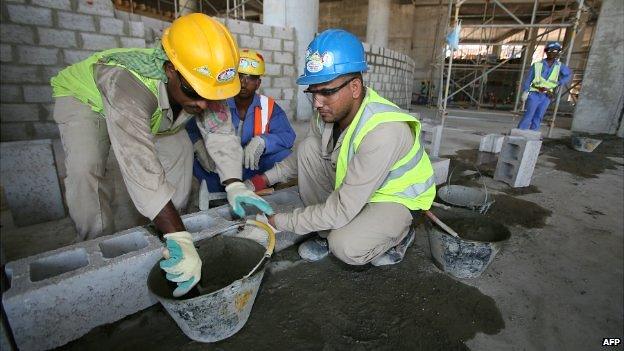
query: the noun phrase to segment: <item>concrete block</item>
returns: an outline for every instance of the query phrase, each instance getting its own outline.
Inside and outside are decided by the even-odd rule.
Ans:
[[[288,100],[293,99],[295,95],[295,89],[291,88],[286,88],[288,89],[283,89],[283,99]]]
[[[49,48],[30,46],[17,46],[18,58],[19,62],[24,64],[45,65],[54,65],[58,63],[58,59],[59,49],[53,48]]]
[[[284,40],[283,43],[283,49],[284,51],[293,52],[295,49],[294,45],[294,41],[290,40]]]
[[[64,10],[71,10],[71,1],[69,0],[32,0],[31,3],[32,5],[36,5],[49,8],[52,8]]]
[[[129,24],[129,31],[131,36],[135,37],[139,37],[143,38],[145,35],[145,29],[144,24],[143,22],[135,21],[130,21]]]
[[[8,4],[6,5],[8,16],[11,22],[22,24],[41,26],[45,26],[49,27],[52,26],[52,10],[46,8],[13,4]]]
[[[10,24],[2,23],[0,26],[0,34],[3,43],[28,44],[35,45],[34,32],[32,28],[27,26],[14,24]]]
[[[493,153],[500,153],[503,143],[505,136],[500,134],[489,134],[482,137],[480,142],[479,151]]]
[[[274,52],[273,61],[274,63],[289,64],[293,64],[294,61],[293,54],[288,52]]]
[[[273,37],[276,38],[290,40],[294,40],[294,31],[292,27],[274,27],[273,32]]]
[[[39,39],[39,45],[46,46],[51,46],[63,48],[75,48],[78,46],[76,32],[68,30],[60,30],[47,28],[37,27]]]
[[[141,38],[120,37],[121,45],[121,46],[125,48],[145,48],[146,46],[145,39]]]
[[[271,37],[273,36],[272,31],[272,27],[258,23],[252,23],[252,33],[254,36],[267,37]]]
[[[6,122],[15,122],[38,121],[39,119],[39,110],[38,105],[34,104],[5,104],[0,105],[0,119],[3,123]]]
[[[439,155],[439,150],[441,142],[442,136],[442,129],[443,129],[441,125],[433,124],[422,122],[421,125],[421,136],[420,140],[422,145],[424,145],[429,155],[436,157]],[[412,113],[414,115],[419,119],[419,115]]]
[[[65,216],[64,208],[55,166],[51,140],[36,140],[32,141],[0,143],[0,150],[2,157],[1,171],[3,187],[16,224],[20,226],[29,225],[61,218]]]
[[[49,103],[53,101],[52,94],[52,89],[50,85],[23,85],[24,98],[25,102],[32,103]]]
[[[436,186],[447,182],[450,162],[450,159],[444,158],[434,157],[430,157],[430,161],[432,165],[434,172]]]
[[[5,270],[10,281],[10,288],[2,296],[3,304],[18,347],[22,350],[43,350],[60,346],[85,334],[94,327],[113,322],[153,305],[157,302],[149,293],[146,284],[148,273],[160,258],[163,245],[157,237],[139,226],[113,235],[102,237],[8,263]],[[228,205],[183,216],[184,225],[193,235],[194,242],[222,233],[235,233],[236,227]],[[302,205],[296,188],[288,188],[265,197],[277,212],[291,211]],[[276,245],[276,252],[307,238],[293,233],[280,233]],[[248,215],[255,215],[254,209],[248,209]]]
[[[2,84],[0,87],[0,102],[7,103],[19,103],[23,102],[22,90],[19,85],[14,85]]]
[[[241,21],[230,19],[226,19],[225,21],[225,25],[232,33],[249,35],[250,33],[250,29],[251,27],[249,22]]]
[[[278,51],[282,50],[281,41],[280,39],[268,38],[262,38],[262,47],[260,47],[264,50],[271,51]]]
[[[498,161],[494,176],[495,180],[503,181],[513,187],[525,187],[530,185],[531,180],[535,165],[537,161],[542,142],[539,140],[528,140],[523,137],[509,136],[505,138]]]
[[[244,48],[259,49],[260,47],[260,38],[246,35],[240,35],[240,40],[238,41],[239,45],[240,48]]]
[[[120,35],[126,35],[125,28],[125,24],[123,20],[118,19],[111,17],[100,17],[99,20],[99,32],[103,34]]]
[[[525,138],[529,140],[541,140],[541,131],[526,130],[515,128],[511,130],[510,135],[513,136],[520,136]]]
[[[262,90],[262,94],[271,97],[275,99],[277,99],[281,98],[282,94],[282,90],[277,88],[261,88]]]
[[[113,48],[117,47],[118,45],[116,38],[114,36],[95,34],[84,33],[80,33],[82,40],[83,44],[83,48],[89,50],[101,50]]]
[[[277,76],[281,75],[281,68],[282,66],[278,64],[266,63],[265,66],[265,76]]]
[[[7,44],[0,44],[0,62],[10,62],[14,60],[12,46]]]
[[[114,7],[112,1],[108,1],[96,0],[97,1],[89,0],[78,0],[78,5],[77,12],[95,15],[99,16],[112,17],[114,16]]]
[[[95,24],[94,17],[89,15],[78,14],[66,12],[59,11],[57,12],[58,20],[58,27],[68,29],[91,32],[95,31]]]
[[[95,53],[97,51],[79,50],[63,50],[64,59],[64,63],[70,65],[85,59]]]
[[[297,75],[295,69],[295,67],[290,65],[284,65],[283,68],[284,76],[288,76],[294,78],[292,79],[296,79]]]
[[[277,88],[289,88],[293,86],[293,78],[289,77],[281,77],[279,78],[274,78],[273,81],[272,87]]]

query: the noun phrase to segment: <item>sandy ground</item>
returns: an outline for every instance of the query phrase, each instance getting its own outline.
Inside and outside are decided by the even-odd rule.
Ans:
[[[512,236],[487,271],[478,279],[455,279],[436,268],[431,261],[427,237],[423,226],[419,226],[416,241],[401,264],[390,267],[348,267],[332,257],[313,264],[300,261],[293,247],[273,257],[248,322],[242,330],[231,338],[216,344],[200,344],[185,337],[162,308],[157,305],[110,325],[100,327],[63,348],[75,350],[94,349],[270,350],[283,349],[314,350],[599,350],[605,337],[622,337],[623,324],[624,172],[621,138],[600,145],[593,154],[581,154],[568,147],[569,131],[555,129],[554,140],[545,141],[530,187],[518,191],[491,179],[491,164],[475,151],[483,134],[507,132],[517,121],[504,114],[450,111],[440,154],[452,157],[451,168],[455,168],[452,182],[473,187],[485,185],[496,201],[486,216],[507,226]],[[71,222],[66,219],[52,224],[2,231],[2,242],[8,260],[51,249],[72,239]],[[295,126],[300,136],[307,125],[300,123]],[[479,179],[472,170],[476,166],[485,176]]]

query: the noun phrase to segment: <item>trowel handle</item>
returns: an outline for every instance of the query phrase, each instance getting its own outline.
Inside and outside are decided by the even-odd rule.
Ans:
[[[445,224],[431,212],[427,210],[428,211],[424,211],[426,216],[439,226],[449,234],[455,237],[459,238],[459,235],[452,229]]]

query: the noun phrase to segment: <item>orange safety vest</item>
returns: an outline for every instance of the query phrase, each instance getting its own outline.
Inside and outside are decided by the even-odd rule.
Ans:
[[[260,99],[260,106],[256,106],[254,113],[254,131],[253,135],[258,136],[269,132],[269,124],[272,114],[275,102],[273,98],[262,95],[259,95]]]

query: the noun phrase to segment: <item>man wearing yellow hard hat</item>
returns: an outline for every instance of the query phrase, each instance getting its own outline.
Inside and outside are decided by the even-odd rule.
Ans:
[[[244,149],[243,168],[243,179],[248,183],[252,182],[256,176],[272,168],[276,162],[283,160],[290,154],[296,136],[283,109],[270,97],[256,93],[261,84],[261,78],[265,73],[265,64],[264,57],[255,50],[244,48],[240,50],[240,58],[238,71],[242,90],[234,97],[226,100],[231,115],[232,123]],[[193,119],[187,123],[186,129],[193,143],[196,154],[196,158],[193,165],[193,174],[199,181],[206,180],[207,187],[210,192],[223,192],[223,187],[220,176],[216,171],[215,163],[207,153],[197,123]]]
[[[239,60],[238,48],[231,34],[221,23],[206,15],[195,13],[178,18],[163,32],[162,45],[152,49],[113,49],[100,52],[63,70],[51,80],[55,104],[53,116],[58,125],[66,157],[67,177],[65,181],[68,209],[77,229],[79,241],[111,233],[115,230],[110,198],[112,187],[105,182],[106,162],[111,146],[117,159],[126,187],[135,206],[142,215],[150,219],[165,236],[171,258],[160,263],[167,274],[167,278],[178,283],[174,296],[183,295],[200,280],[201,262],[193,245],[192,237],[186,230],[179,214],[186,206],[190,191],[193,157],[192,146],[183,126],[191,116],[199,115],[207,147],[216,163],[225,165],[222,169],[234,169],[227,163],[240,165],[243,157],[242,149],[227,118],[227,107],[221,101],[237,94],[241,87],[236,71]],[[244,186],[240,171],[221,174],[228,189],[228,200],[236,212],[244,214],[242,203],[255,205],[268,214],[273,212],[271,206]],[[224,130],[231,133],[209,133]],[[220,152],[213,152],[217,143]]]

